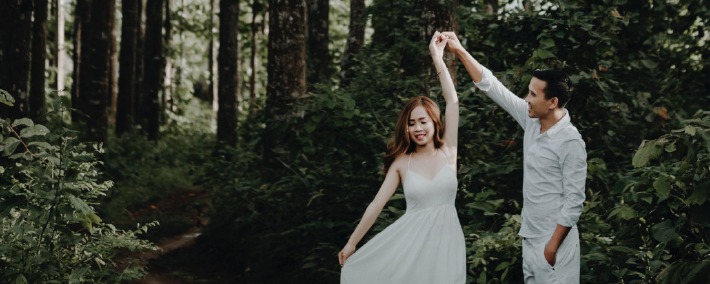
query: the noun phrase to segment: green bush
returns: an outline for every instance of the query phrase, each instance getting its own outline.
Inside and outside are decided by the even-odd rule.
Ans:
[[[145,272],[143,263],[128,253],[155,248],[148,242],[140,239],[139,235],[144,233],[156,223],[152,223],[127,230],[119,230],[111,224],[103,222],[94,208],[113,186],[113,182],[102,177],[102,162],[96,157],[103,152],[101,145],[80,143],[72,131],[64,128],[54,132],[30,119],[24,118],[11,121],[7,119],[0,120],[0,126],[2,159],[0,163],[0,252],[0,278],[18,283],[78,283],[83,282],[106,283],[118,283],[141,278]],[[11,100],[2,99],[1,103],[12,104]]]

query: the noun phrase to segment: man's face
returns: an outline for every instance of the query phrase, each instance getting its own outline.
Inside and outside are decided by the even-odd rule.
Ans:
[[[543,91],[548,83],[537,78],[533,77],[530,82],[528,95],[525,98],[525,100],[528,104],[528,113],[529,117],[534,118],[543,118],[553,111],[557,106],[557,98],[546,99]]]

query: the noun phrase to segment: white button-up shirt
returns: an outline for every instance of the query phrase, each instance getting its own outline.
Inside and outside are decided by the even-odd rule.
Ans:
[[[524,237],[533,238],[552,235],[557,224],[575,229],[583,208],[583,203],[585,199],[585,185],[587,169],[585,144],[577,129],[571,124],[568,112],[555,124],[545,132],[540,134],[541,125],[538,119],[528,117],[528,106],[526,102],[509,91],[489,70],[484,67],[483,78],[476,86],[511,115],[525,129],[524,143],[523,209],[521,215],[522,222],[519,235]]]

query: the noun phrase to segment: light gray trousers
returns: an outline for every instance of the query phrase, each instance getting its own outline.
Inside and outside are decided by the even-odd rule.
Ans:
[[[556,283],[573,284],[580,282],[580,258],[579,233],[577,229],[573,227],[558,249],[556,256],[556,262],[553,268],[547,261],[544,256],[544,249],[551,236],[533,238],[524,238],[522,242],[524,283],[529,284]]]

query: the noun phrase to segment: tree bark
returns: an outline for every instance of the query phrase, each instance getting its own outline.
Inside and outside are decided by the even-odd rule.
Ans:
[[[119,63],[120,70],[119,79],[119,90],[117,102],[116,123],[115,131],[118,136],[131,130],[134,126],[135,102],[136,62],[137,59],[136,54],[137,37],[139,21],[138,7],[140,0],[123,0],[122,7],[122,13],[123,17],[122,24],[122,33]]]
[[[331,59],[328,47],[329,41],[329,0],[307,0],[308,15],[307,20],[308,29],[307,34],[307,85],[309,90],[312,90],[316,83],[328,83],[331,72]]]
[[[272,170],[280,166],[276,160],[275,149],[282,147],[287,148],[289,144],[287,140],[295,135],[296,130],[284,128],[288,119],[298,114],[293,111],[293,106],[296,100],[305,96],[306,88],[305,39],[307,26],[306,21],[306,4],[304,0],[270,0],[269,5],[269,24],[267,73],[268,77],[267,96],[265,111],[266,126],[262,134],[263,158],[263,172],[268,180],[271,176]]]
[[[173,98],[172,100],[173,87],[172,78],[173,62],[171,58],[163,55],[162,68],[164,70],[161,104],[160,118],[161,124],[167,120],[166,113],[167,110],[171,110],[173,106]],[[171,10],[172,0],[164,0],[164,17],[163,26],[164,24],[163,33],[163,46],[167,47],[171,46],[172,35],[171,14]]]
[[[209,24],[210,36],[209,47],[208,45],[209,50],[208,54],[209,58],[208,64],[209,80],[210,100],[212,108],[212,111],[215,115],[218,111],[218,99],[217,76],[216,63],[217,61],[215,49],[215,40],[214,38],[215,32],[214,28],[215,0],[210,0],[210,19]]]
[[[107,142],[108,120],[107,110],[110,98],[111,56],[112,31],[111,14],[115,6],[115,0],[91,1],[90,8],[91,17],[88,24],[83,30],[82,45],[81,76],[79,84],[79,98],[82,102],[83,110],[86,115],[83,119],[87,128],[86,136],[88,140],[103,143]]]
[[[436,31],[457,31],[458,27],[458,20],[455,14],[455,10],[459,4],[459,0],[446,0],[441,2],[437,1],[424,1],[425,5],[422,14],[422,21],[423,31],[422,38],[423,42],[429,42]],[[455,84],[457,76],[456,75],[457,68],[455,62],[456,59],[452,53],[446,53],[444,58],[447,64],[449,72]],[[430,68],[431,79],[438,81],[433,65],[429,64]]]
[[[66,75],[64,68],[65,68],[66,57],[65,38],[65,27],[64,8],[60,0],[53,0],[56,4],[56,14],[57,26],[56,39],[57,43],[56,52],[56,67],[57,71],[56,84],[56,88],[58,91],[60,96],[63,96],[64,94]]]
[[[150,141],[159,139],[160,114],[160,95],[159,95],[163,80],[163,48],[162,25],[163,0],[148,0],[146,6],[146,26],[144,52],[144,92],[141,112],[144,119],[144,128]]]
[[[33,29],[32,36],[32,53],[31,74],[29,106],[30,116],[35,122],[44,123],[46,119],[45,115],[47,111],[45,89],[45,81],[47,37],[48,5],[48,0],[35,0]]]
[[[143,125],[145,120],[142,113],[142,108],[144,85],[144,56],[145,33],[144,24],[144,0],[139,0],[137,6],[136,49],[135,83],[134,98],[134,103],[133,107],[134,111],[134,127],[137,125]]]
[[[90,16],[90,0],[77,0],[75,8],[73,54],[73,79],[71,89],[71,101],[72,109],[71,113],[72,121],[77,123],[82,121],[83,111],[84,107],[81,99],[80,88],[82,76],[82,62],[85,56],[83,51],[84,37],[88,37],[88,31]]]
[[[250,65],[251,73],[249,77],[249,114],[253,116],[256,112],[256,101],[257,97],[256,90],[256,83],[258,60],[258,53],[259,27],[262,23],[257,22],[257,18],[264,8],[262,4],[257,0],[253,0],[252,3],[251,39],[250,47],[251,51],[250,60]]]
[[[114,0],[109,4],[111,5],[109,16],[109,40],[109,50],[110,54],[109,59],[109,81],[108,86],[109,94],[107,106],[107,115],[109,125],[115,125],[117,104],[118,88],[118,61],[117,44],[115,28],[116,24],[116,12],[115,14],[116,6],[116,0]]]
[[[219,141],[233,147],[236,146],[237,138],[236,130],[237,128],[237,98],[240,91],[239,88],[238,42],[239,14],[239,0],[220,0],[220,24],[218,60],[219,72],[219,82],[217,128],[217,137]]]
[[[341,81],[341,87],[346,87],[350,84],[351,80],[355,73],[355,63],[354,58],[360,51],[364,44],[364,39],[366,23],[365,4],[365,0],[350,0],[350,18],[348,36],[345,49],[342,56],[340,77]]]
[[[10,0],[2,5],[3,17],[0,28],[0,66],[0,89],[7,91],[12,95],[15,100],[14,106],[10,107],[0,103],[0,117],[6,117],[14,119],[27,116],[28,114],[28,84],[30,77],[31,54],[30,50],[32,27],[32,16],[33,4],[31,0]]]

